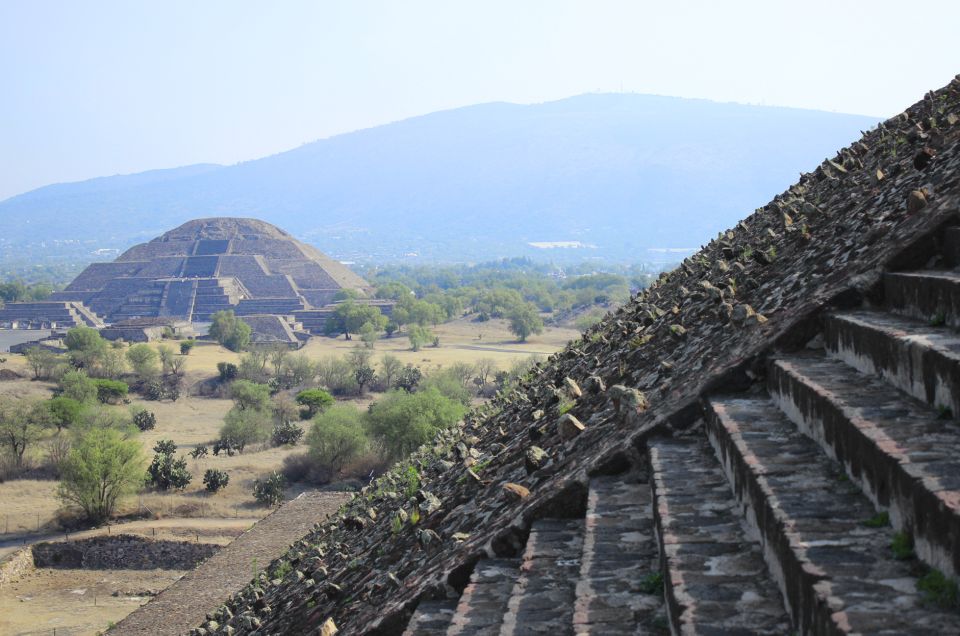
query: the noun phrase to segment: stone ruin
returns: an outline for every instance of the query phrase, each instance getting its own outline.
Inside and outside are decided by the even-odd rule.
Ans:
[[[330,305],[338,291],[345,289],[366,293],[371,290],[369,284],[346,267],[274,226],[255,219],[233,218],[209,218],[190,221],[149,242],[132,247],[112,262],[91,264],[64,290],[53,295],[53,301],[81,303],[110,323],[146,318],[167,317],[193,322],[209,321],[214,312],[230,309],[240,316],[263,315],[301,315],[309,321],[312,313]]]
[[[287,573],[277,579],[261,574],[208,615],[192,634],[632,634],[645,633],[830,634],[960,634],[957,583],[960,571],[960,276],[960,76],[819,165],[790,187],[521,379],[516,389],[473,412],[358,493],[334,518],[316,525],[279,559]]]

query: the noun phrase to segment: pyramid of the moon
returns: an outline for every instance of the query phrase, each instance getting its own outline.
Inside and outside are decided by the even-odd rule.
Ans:
[[[285,314],[328,305],[340,289],[352,289],[364,292],[369,290],[369,284],[346,267],[274,226],[259,220],[242,218],[210,218],[190,221],[148,242],[134,246],[112,262],[90,264],[64,291],[56,293],[53,300],[79,301],[110,322],[143,317],[176,317],[194,321],[206,321],[217,311],[232,308],[238,315]]]

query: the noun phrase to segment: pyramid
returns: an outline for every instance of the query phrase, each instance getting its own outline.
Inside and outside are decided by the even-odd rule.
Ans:
[[[207,321],[215,311],[232,309],[239,315],[283,314],[323,307],[331,303],[335,294],[343,288],[365,292],[370,290],[369,284],[346,267],[274,226],[259,220],[242,218],[208,218],[190,221],[149,242],[133,246],[112,262],[91,264],[63,291],[54,295],[53,300],[79,301],[110,322],[147,317],[174,317],[194,321]]]
[[[960,579],[960,175],[960,76],[829,158],[576,340],[519,379],[516,388],[465,417],[360,491],[338,514],[318,524],[228,600],[192,611],[193,635],[229,634],[665,634],[899,634],[960,633],[954,583]],[[117,634],[177,633],[155,600],[118,625]],[[127,629],[152,615],[151,633]]]

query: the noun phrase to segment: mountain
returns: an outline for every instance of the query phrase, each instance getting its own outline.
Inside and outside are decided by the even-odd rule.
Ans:
[[[520,255],[585,256],[635,260],[676,259],[671,249],[695,248],[769,198],[801,172],[878,122],[870,117],[634,94],[591,94],[535,105],[491,103],[444,111],[317,141],[273,156],[229,166],[201,165],[44,187],[0,202],[0,248],[12,249],[69,240],[96,248],[124,248],[194,217],[253,216],[288,229],[296,236],[341,259],[393,259],[409,253],[436,260],[471,260]],[[549,246],[555,242],[572,242],[578,249]]]

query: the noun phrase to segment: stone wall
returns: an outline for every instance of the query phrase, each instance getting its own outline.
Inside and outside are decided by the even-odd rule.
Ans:
[[[33,569],[34,565],[32,552],[30,548],[23,548],[15,553],[0,565],[0,588],[13,582],[29,570]]]
[[[43,568],[90,569],[166,569],[189,570],[218,551],[219,545],[179,541],[156,541],[133,535],[102,536],[76,541],[54,542],[42,542],[32,546],[32,559],[34,567]]]

